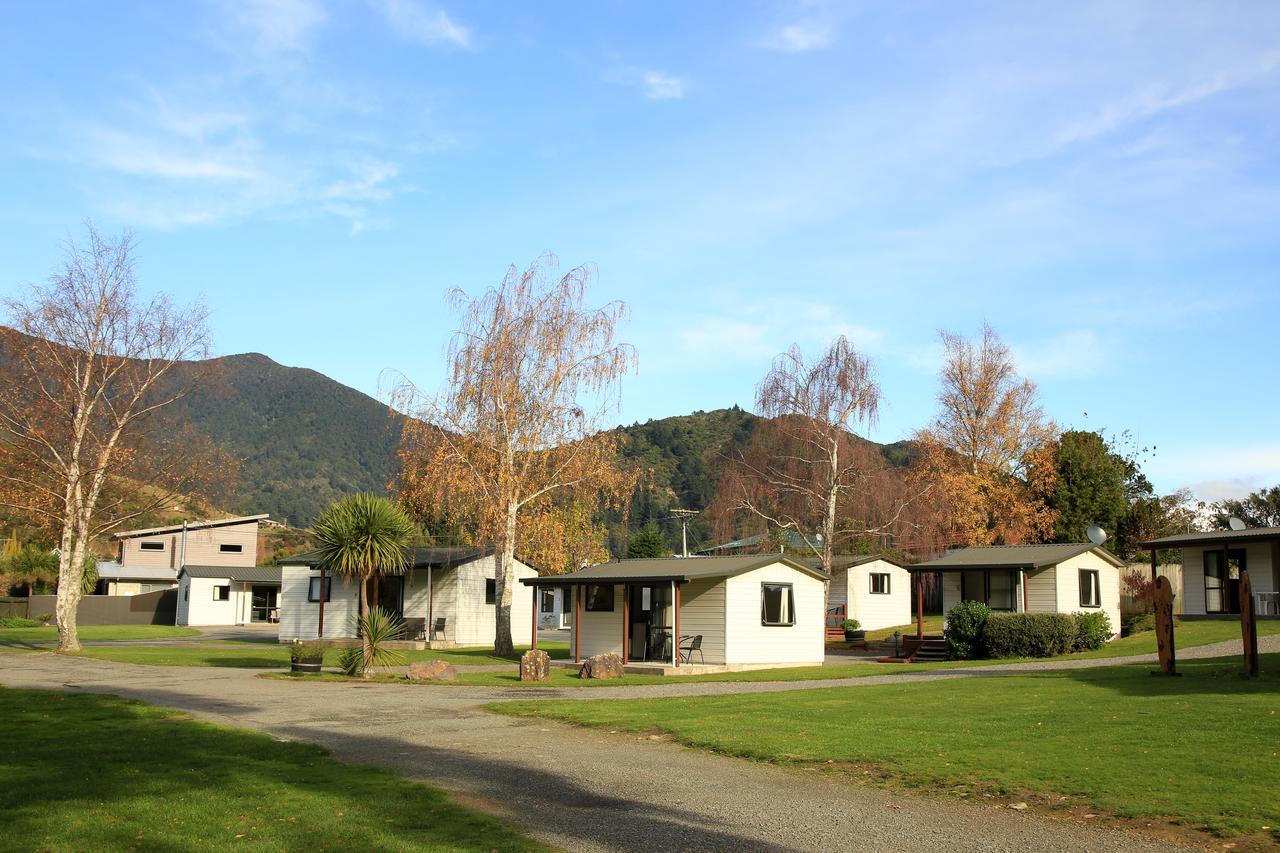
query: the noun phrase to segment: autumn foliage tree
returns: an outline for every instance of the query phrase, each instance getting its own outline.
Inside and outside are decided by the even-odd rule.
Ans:
[[[910,500],[879,451],[859,434],[875,423],[882,394],[871,363],[843,336],[837,337],[820,357],[810,363],[796,345],[777,357],[756,391],[756,411],[766,419],[756,430],[748,447],[729,460],[714,510],[721,518],[748,515],[776,530],[795,531],[794,540],[830,574],[837,554],[859,539],[884,533],[898,522]]]
[[[458,290],[449,297],[461,320],[447,352],[447,386],[437,395],[426,397],[407,381],[394,393],[398,407],[418,417],[408,425],[400,451],[402,470],[399,488],[403,500],[414,510],[465,519],[479,542],[493,545],[496,562],[496,654],[512,654],[511,610],[513,594],[511,561],[523,542],[521,527],[585,531],[590,540],[598,531],[565,515],[586,504],[620,505],[631,493],[634,478],[618,468],[617,434],[600,430],[602,417],[617,405],[620,378],[634,366],[634,349],[616,340],[616,327],[626,308],[618,301],[596,309],[585,305],[589,271],[580,266],[557,278],[555,257],[546,256],[522,272],[512,267],[499,285],[475,299]],[[561,566],[601,552],[580,547],[555,559]]]
[[[176,448],[160,416],[164,409],[191,389],[165,380],[177,362],[208,356],[206,312],[201,305],[179,308],[163,294],[145,298],[138,290],[131,238],[107,239],[89,225],[85,243],[68,242],[62,264],[44,285],[30,285],[23,297],[5,302],[11,330],[0,330],[0,494],[0,503],[35,524],[51,528],[58,542],[59,559],[56,612],[60,651],[79,651],[76,616],[87,549],[93,539],[138,516],[171,504],[176,496],[195,484],[206,471]]]
[[[939,412],[934,421],[915,436],[922,455],[915,471],[918,481],[937,485],[946,504],[943,538],[948,544],[980,545],[1042,541],[1052,535],[1056,516],[1045,500],[1053,491],[1056,474],[1054,442],[1058,428],[1044,416],[1035,384],[1019,375],[1007,346],[985,323],[980,338],[974,341],[943,331],[944,365],[940,374]]]

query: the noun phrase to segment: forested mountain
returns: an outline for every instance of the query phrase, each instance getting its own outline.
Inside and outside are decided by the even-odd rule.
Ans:
[[[215,359],[208,363],[181,365],[175,369],[175,382],[187,382],[198,374],[198,388],[178,403],[180,415],[240,463],[228,510],[247,513],[269,512],[275,518],[299,526],[308,525],[318,512],[334,500],[357,491],[383,492],[396,473],[396,451],[403,420],[377,400],[312,370],[283,366],[261,354],[252,353]]]

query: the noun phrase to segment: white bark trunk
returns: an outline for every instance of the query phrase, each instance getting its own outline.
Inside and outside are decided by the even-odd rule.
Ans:
[[[513,559],[517,533],[518,504],[513,501],[508,506],[501,540],[495,549],[495,606],[496,610],[495,647],[495,656],[512,656],[515,652],[512,633],[512,608],[514,584],[514,572],[511,565]]]

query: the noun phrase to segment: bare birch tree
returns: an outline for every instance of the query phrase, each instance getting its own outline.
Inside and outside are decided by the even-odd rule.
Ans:
[[[85,555],[91,541],[133,517],[171,503],[177,489],[199,467],[194,465],[150,464],[168,445],[167,435],[157,434],[158,413],[189,390],[163,381],[177,362],[208,356],[206,313],[201,305],[178,309],[164,294],[145,299],[138,291],[131,237],[105,238],[89,225],[85,244],[67,241],[63,263],[44,285],[29,285],[25,298],[6,301],[11,328],[1,336],[0,453],[8,463],[0,466],[0,503],[50,527],[57,534],[59,555],[56,616],[60,652],[80,650],[76,620]],[[121,488],[123,482],[153,488]],[[162,472],[176,475],[167,484]]]
[[[758,427],[749,447],[734,457],[720,489],[719,509],[747,513],[778,529],[795,531],[801,548],[816,558],[822,570],[830,575],[838,549],[857,539],[886,533],[897,524],[910,500],[898,489],[887,488],[891,475],[877,449],[858,434],[876,422],[881,395],[872,364],[842,335],[814,362],[807,362],[797,345],[776,358],[756,393],[757,413],[770,420]],[[891,505],[881,505],[884,496],[892,496]]]
[[[475,300],[456,290],[449,299],[462,318],[448,351],[448,383],[440,394],[426,399],[407,381],[394,394],[398,407],[418,417],[408,423],[401,451],[400,496],[414,509],[464,518],[474,527],[477,541],[494,546],[496,566],[496,654],[513,654],[511,615],[514,573],[509,569],[520,540],[522,517],[544,513],[552,501],[580,495],[621,502],[630,494],[632,479],[618,469],[617,435],[599,430],[604,414],[616,408],[620,378],[634,366],[634,349],[615,339],[615,329],[626,308],[618,301],[594,309],[583,305],[590,274],[581,266],[556,279],[556,259],[547,255],[522,272],[513,266],[500,284]]]

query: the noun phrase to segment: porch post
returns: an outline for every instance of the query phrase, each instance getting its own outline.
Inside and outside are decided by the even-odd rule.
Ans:
[[[622,612],[623,616],[622,623],[622,659],[624,664],[629,661],[628,644],[629,600],[628,591],[628,587],[625,583],[621,585],[622,589],[623,605]]]
[[[324,610],[326,595],[326,570],[322,567],[320,571],[318,629],[318,639],[323,639],[324,617]],[[310,583],[310,576],[308,573],[308,586]]]
[[[541,590],[536,586],[530,586],[533,601],[532,612],[532,637],[531,650],[537,650],[538,612],[539,599]]]
[[[1022,609],[1023,613],[1029,612],[1028,601],[1027,578],[1025,570],[1020,570],[1019,575],[1019,584],[1021,589]]]
[[[1151,550],[1151,564],[1152,580],[1153,584],[1158,576],[1157,557],[1157,552],[1154,546]]]
[[[673,620],[672,634],[673,650],[673,664],[677,669],[680,664],[679,645],[680,641],[679,624],[680,596],[680,589],[675,580],[672,580]]]
[[[923,625],[923,595],[924,591],[923,584],[923,577],[921,572],[918,571],[913,573],[915,577],[915,582],[917,601],[917,612],[916,616],[917,630],[917,639],[922,641],[924,636]]]
[[[580,602],[581,596],[580,589],[580,585],[575,585],[572,589],[574,604],[573,635],[575,664],[580,662],[579,643],[581,622],[580,624]]]
[[[427,570],[428,602],[428,613],[426,627],[427,639],[429,643],[432,638],[434,629],[433,608],[434,599],[433,574],[431,565],[428,565]]]

